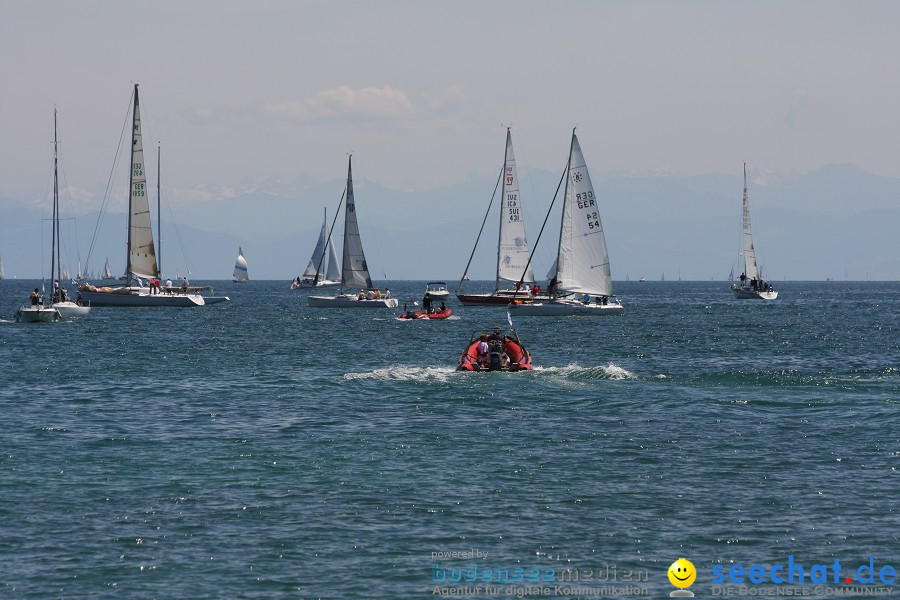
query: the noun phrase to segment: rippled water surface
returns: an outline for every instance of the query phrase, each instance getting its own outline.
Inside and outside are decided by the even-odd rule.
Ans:
[[[693,591],[708,596],[713,564],[784,562],[789,554],[809,565],[834,561],[900,565],[900,479],[900,283],[783,283],[776,302],[736,301],[724,282],[617,283],[624,317],[519,318],[515,324],[537,367],[528,373],[455,373],[456,356],[474,330],[507,322],[502,307],[462,307],[451,298],[455,316],[446,321],[398,321],[392,311],[309,309],[303,292],[289,292],[287,282],[220,283],[232,302],[195,309],[95,308],[87,320],[44,325],[14,324],[13,312],[36,282],[0,281],[0,598],[430,598],[440,569],[527,569],[646,569],[651,596],[668,595],[667,567],[681,555],[698,567]],[[391,282],[393,294],[411,302],[424,290],[424,282]],[[487,558],[435,558],[432,552],[487,551]]]

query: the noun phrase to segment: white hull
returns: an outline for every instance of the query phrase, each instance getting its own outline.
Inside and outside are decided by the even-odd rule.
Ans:
[[[15,316],[17,321],[29,323],[44,322],[53,322],[60,318],[59,313],[53,308],[39,306],[23,306],[17,311]]]
[[[604,305],[600,305],[595,303],[589,304],[572,300],[561,299],[535,303],[509,304],[510,313],[520,316],[568,316],[572,315],[591,316],[600,316],[624,314],[624,307],[620,304],[613,302]]]
[[[210,305],[228,301],[230,301],[230,298],[226,296],[222,297],[208,296],[204,296],[203,298],[205,305]]]
[[[309,289],[320,288],[337,287],[340,285],[340,281],[327,280],[323,280],[318,283],[318,285],[314,285],[310,282],[304,283],[299,283],[293,282],[291,286],[291,290],[302,289]]]
[[[73,302],[67,301],[52,304],[52,306],[59,314],[60,318],[64,319],[79,318],[86,317],[90,312],[90,306],[83,306]]]
[[[360,300],[356,295],[342,295],[338,296],[307,296],[308,306],[318,308],[398,308],[398,301],[396,298],[365,299]]]
[[[768,291],[760,291],[749,288],[743,288],[736,285],[732,285],[732,289],[737,299],[752,299],[773,300],[778,297],[778,292],[774,290]]]
[[[441,300],[445,300],[449,298],[449,291],[441,291],[439,292],[429,291],[424,294],[432,299]]]
[[[124,288],[114,288],[109,291],[97,291],[81,290],[82,300],[93,306],[120,306],[143,307],[189,307],[206,305],[204,298],[198,294],[183,294],[179,293],[171,294],[162,293],[150,295],[149,288],[126,287]]]

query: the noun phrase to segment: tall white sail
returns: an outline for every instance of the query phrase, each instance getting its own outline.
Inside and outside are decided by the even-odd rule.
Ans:
[[[322,260],[326,245],[327,227],[327,218],[323,223],[318,240],[310,260],[303,274],[303,277],[308,278],[312,278],[316,276]]]
[[[0,258],[0,280],[4,279],[5,278],[5,274],[3,268],[2,258]]]
[[[233,275],[234,281],[249,281],[248,266],[246,261],[242,253],[242,248],[239,246],[239,254],[236,260]]]
[[[502,201],[501,208],[498,250],[497,281],[503,280],[513,282],[523,281],[529,283],[534,281],[533,272],[530,265],[525,269],[529,259],[529,252],[526,238],[519,185],[510,131],[508,127],[506,143]]]
[[[104,268],[102,274],[102,278],[105,279],[111,279],[113,278],[113,274],[111,269],[107,258],[105,262]]]
[[[326,280],[333,281],[339,281],[341,278],[341,273],[340,264],[336,252],[333,239],[330,235],[328,239],[327,250],[328,262],[325,277]]]
[[[756,257],[752,237],[750,217],[746,170],[746,163],[744,163],[744,181],[742,211],[742,233],[743,249],[745,268],[744,273],[749,280],[758,279],[758,273]]]
[[[131,151],[130,194],[129,207],[130,205],[128,244],[128,267],[126,275],[130,277],[132,273],[140,277],[157,277],[158,269],[151,225],[151,219],[146,181],[146,173],[142,143],[138,90],[138,85],[135,83],[134,92],[133,125]]]
[[[557,262],[556,276],[558,289],[572,292],[612,296],[612,283],[608,253],[596,198],[589,174],[577,137],[573,130]]]
[[[373,287],[363,250],[358,226],[352,182],[352,156],[348,163],[348,172],[345,211],[341,288],[364,288],[369,289]]]

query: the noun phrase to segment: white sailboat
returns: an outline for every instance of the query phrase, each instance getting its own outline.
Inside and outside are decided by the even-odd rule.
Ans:
[[[50,302],[42,307],[32,299],[32,306],[22,307],[17,315],[17,319],[21,321],[40,322],[81,317],[87,316],[90,312],[90,306],[69,300],[65,284],[69,279],[68,275],[61,263],[61,251],[59,217],[58,153],[57,114],[54,109],[54,159],[51,252],[51,292]]]
[[[327,209],[325,209],[325,215],[320,235],[312,255],[302,277],[298,277],[292,282],[291,289],[319,287],[335,287],[341,285],[341,268],[337,256],[332,236],[328,234],[327,225]]]
[[[548,316],[624,314],[624,308],[613,295],[610,265],[602,224],[592,183],[576,134],[573,130],[567,169],[567,174],[558,250],[553,276],[548,287],[551,298],[541,302],[517,301],[510,305],[511,312],[520,315]]]
[[[143,284],[159,277],[159,272],[151,222],[142,139],[139,103],[138,84],[134,84],[133,113],[130,168],[128,233],[126,259],[126,285],[114,287],[97,287],[88,284],[79,288],[83,298],[93,306],[189,307],[205,305],[205,299],[198,293],[182,292],[175,288],[163,292],[160,286],[147,286]]]
[[[245,282],[249,281],[248,268],[247,262],[242,253],[242,247],[239,246],[239,254],[236,260],[233,275],[233,282]]]
[[[101,279],[106,280],[112,280],[116,278],[113,274],[107,257],[106,259],[103,270],[101,275]]]
[[[5,277],[5,275],[3,267],[2,257],[0,257],[0,280],[3,280]]]
[[[762,279],[757,263],[755,248],[753,243],[750,217],[746,170],[746,163],[744,163],[744,181],[742,207],[742,250],[744,261],[744,270],[740,277],[738,282],[732,284],[731,288],[737,299],[756,299],[773,300],[777,298],[778,293],[769,283]]]
[[[307,296],[307,302],[309,307],[346,308],[397,308],[398,299],[382,296],[377,298],[375,293],[362,247],[352,183],[352,156],[348,162],[348,171],[344,212],[343,254],[339,294],[335,296]],[[344,293],[349,289],[361,289],[360,293]]]
[[[457,298],[465,304],[499,304],[506,305],[517,293],[516,289],[502,289],[502,285],[516,284],[525,288],[518,292],[520,297],[535,280],[529,262],[529,251],[525,230],[523,210],[510,129],[507,127],[507,131],[502,178],[501,204],[495,285],[495,290],[487,294],[465,294],[459,293],[464,281],[468,280],[467,274],[475,251],[474,247],[456,292]]]

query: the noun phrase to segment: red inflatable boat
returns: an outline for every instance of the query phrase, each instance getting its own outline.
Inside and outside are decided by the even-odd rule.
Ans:
[[[476,332],[461,353],[457,370],[464,371],[506,371],[515,372],[533,369],[530,352],[523,346],[516,331],[508,332],[496,327],[492,332],[482,331]]]
[[[429,313],[422,309],[410,311],[409,310],[405,313],[397,316],[398,319],[445,319],[452,315],[452,309],[447,308],[442,311],[437,311]]]

